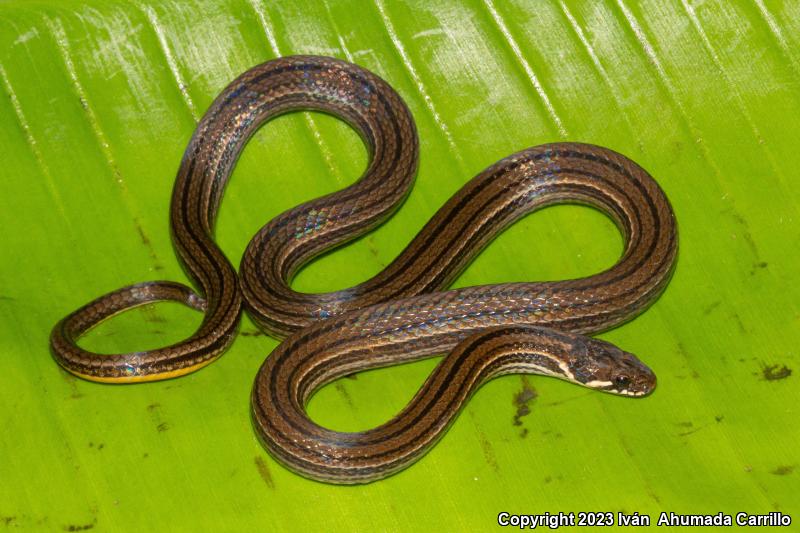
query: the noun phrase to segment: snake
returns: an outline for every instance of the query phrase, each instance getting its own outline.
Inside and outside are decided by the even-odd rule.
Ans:
[[[444,434],[477,388],[496,376],[517,373],[543,374],[616,395],[637,397],[649,394],[656,386],[656,374],[637,357],[591,335],[627,322],[648,308],[664,290],[675,268],[678,246],[677,224],[669,201],[658,183],[636,162],[608,148],[576,142],[559,142],[534,146],[500,160],[471,179],[438,210],[399,255],[379,273],[354,287],[325,293],[302,293],[290,288],[294,275],[314,258],[373,230],[393,215],[411,191],[418,167],[419,141],[412,114],[396,91],[376,74],[344,60],[318,56],[289,56],[268,61],[243,73],[222,91],[199,122],[180,163],[170,205],[170,227],[177,256],[197,289],[168,280],[129,285],[91,301],[57,323],[50,334],[51,353],[64,369],[82,378],[99,382],[128,383],[172,378],[193,372],[217,359],[234,340],[243,307],[261,329],[282,341],[258,369],[250,397],[252,422],[259,441],[277,461],[306,478],[336,484],[367,483],[390,476],[424,456]],[[368,152],[368,166],[360,178],[348,187],[289,209],[262,227],[247,245],[238,273],[214,241],[214,226],[223,192],[242,150],[255,132],[271,118],[294,111],[319,111],[341,119],[360,135]],[[623,252],[616,264],[597,274],[571,280],[505,283],[448,289],[479,252],[510,224],[535,211],[559,203],[591,206],[610,217],[624,238]],[[314,422],[305,411],[309,400],[324,385],[353,373],[414,361],[446,353],[405,409],[385,424],[360,432],[332,431]],[[134,307],[165,300],[180,302],[205,314],[196,332],[186,339],[160,349],[112,354],[95,353],[80,347],[76,341],[98,323]]]

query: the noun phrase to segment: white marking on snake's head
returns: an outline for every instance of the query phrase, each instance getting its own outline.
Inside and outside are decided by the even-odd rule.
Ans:
[[[592,381],[587,382],[586,381],[585,386],[592,388],[604,388],[608,387],[612,385],[611,381],[592,380]],[[612,392],[617,392],[615,391],[609,391]]]

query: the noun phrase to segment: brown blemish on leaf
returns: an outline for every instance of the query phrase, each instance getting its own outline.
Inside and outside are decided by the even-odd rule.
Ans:
[[[771,471],[772,474],[782,476],[789,475],[794,471],[795,467],[792,465],[782,465]]]
[[[484,433],[481,430],[476,428],[476,433],[486,462],[495,472],[499,472],[499,466],[491,443]]]
[[[478,439],[486,464],[495,472],[499,472],[499,467],[494,450],[490,441],[483,432],[477,422],[475,422],[475,415],[469,409],[467,412],[474,422],[475,434]]]
[[[714,302],[708,306],[703,310],[703,314],[706,316],[710,315],[710,314],[722,304],[722,300],[719,300]]]
[[[724,415],[716,415],[715,417],[715,421],[718,423],[722,422],[724,418]]]
[[[257,470],[260,476],[265,483],[270,489],[274,489],[275,487],[273,479],[265,461],[260,456],[256,456],[254,460]]]
[[[152,412],[161,407],[161,404],[159,403],[152,403],[147,406],[147,410],[150,412]]]
[[[516,412],[513,418],[513,426],[521,426],[522,424],[521,418],[530,414],[530,402],[536,399],[538,394],[530,383],[526,376],[522,376],[522,389],[513,395],[512,404],[516,407]]]
[[[378,263],[382,268],[386,266],[384,262],[380,260],[378,248],[376,246],[373,238],[368,238],[366,242],[367,242],[367,248],[370,253],[378,262]]]
[[[352,399],[346,389],[342,383],[337,381],[334,385],[335,389],[340,393],[347,404],[351,409],[354,408],[354,403],[353,405]]]
[[[747,330],[744,324],[744,323],[738,313],[734,313],[730,316],[736,323],[738,327],[738,328],[742,334],[746,334]]]
[[[136,222],[135,220],[135,225],[136,229],[139,234],[142,244],[148,247],[152,246],[151,245],[151,241],[144,231],[138,220]]]
[[[677,349],[681,356],[688,357],[688,353],[685,346],[682,342],[678,342],[676,346]]]
[[[4,517],[0,517],[0,521],[2,521],[4,525],[8,527],[9,526],[13,524],[16,520],[16,516],[2,516]]]
[[[157,425],[157,428],[156,428],[158,432],[164,432],[170,429],[170,424],[166,422],[162,422]]]
[[[561,400],[551,401],[543,405],[549,407],[553,407],[562,405],[568,402],[580,399],[584,396],[592,394],[596,394],[596,392],[587,390],[585,393],[581,393],[578,395]]]
[[[77,378],[73,375],[59,366],[60,372],[62,376],[69,385],[71,390],[70,399],[79,399],[85,396],[79,392],[77,384]]]
[[[764,366],[762,374],[764,379],[768,381],[772,381],[784,379],[790,376],[793,370],[784,365],[780,365],[776,364],[774,365]]]
[[[135,228],[139,234],[141,242],[148,249],[148,254],[153,262],[155,270],[159,271],[163,270],[163,266],[160,263],[153,247],[151,241],[144,231],[138,219],[134,219]],[[119,171],[115,168],[114,170],[118,175]]]
[[[756,274],[758,270],[764,269],[768,268],[768,263],[763,261],[761,261],[753,263],[753,267],[750,272],[750,275],[753,276]]]
[[[734,220],[742,226],[742,236],[749,247],[753,255],[756,260],[753,264],[760,264],[759,251],[755,241],[750,232],[748,223],[746,219],[736,211],[732,210],[731,215]]]
[[[92,523],[84,524],[70,524],[62,526],[62,530],[71,532],[84,531],[89,530],[94,528],[97,522],[96,518]]]
[[[679,422],[677,425],[680,427],[685,428],[688,430],[678,433],[678,436],[687,436],[696,432],[700,431],[705,426],[695,427],[691,421],[687,421],[683,422]]]

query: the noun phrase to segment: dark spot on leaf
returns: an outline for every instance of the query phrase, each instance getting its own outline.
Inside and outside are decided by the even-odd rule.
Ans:
[[[529,432],[528,428],[523,428],[520,432],[519,434],[520,438],[524,438],[527,436]]]
[[[98,451],[103,449],[104,447],[104,443],[100,443],[97,447],[97,449]]]
[[[785,365],[781,365],[776,364],[763,367],[763,377],[765,380],[772,381],[784,379],[790,376],[793,371]]]
[[[148,247],[150,247],[151,243],[150,239],[147,236],[138,221],[135,221],[135,224],[137,232],[139,233],[142,244]]]
[[[772,474],[782,476],[788,475],[793,472],[795,467],[792,465],[782,465],[771,471]]]
[[[275,488],[274,482],[267,466],[266,462],[260,456],[256,456],[254,460],[257,470],[260,476],[267,486],[271,489]]]
[[[768,268],[768,263],[763,261],[761,261],[753,263],[753,267],[750,272],[750,275],[753,276],[756,274],[757,270],[764,269]]]
[[[257,330],[252,330],[254,331],[244,331],[240,332],[240,335],[246,337],[256,337],[265,335],[261,331]]]
[[[719,300],[714,302],[708,306],[703,310],[703,314],[707,316],[707,315],[711,314],[714,310],[720,306],[722,302],[723,301]]]
[[[81,399],[84,395],[78,391],[77,378],[73,375],[59,366],[59,370],[60,374],[63,378],[69,385],[71,390],[70,399]]]
[[[354,408],[354,405],[350,396],[346,389],[342,383],[337,381],[334,386],[336,390],[340,393],[347,404],[350,408]]]
[[[544,483],[550,483],[552,481],[552,477],[550,476],[546,476],[544,479]]]
[[[522,424],[521,418],[528,415],[531,411],[529,405],[531,401],[535,400],[538,394],[525,376],[522,376],[522,389],[513,395],[512,404],[516,407],[516,412],[513,418],[513,426],[521,426]]]
[[[161,422],[163,423],[158,424],[157,429],[158,432],[164,432],[170,429],[170,425],[166,422]]]
[[[143,459],[145,459],[149,457],[149,453],[145,452],[142,456]]]
[[[147,410],[151,412],[152,412],[157,409],[161,406],[160,403],[152,403],[147,406]]]
[[[682,342],[678,342],[676,346],[679,353],[680,354],[685,357],[688,357],[688,353],[685,346]]]
[[[747,330],[744,324],[744,323],[738,313],[734,313],[730,316],[736,323],[741,333],[746,334]]]
[[[706,426],[695,427],[691,421],[687,421],[683,422],[679,422],[677,425],[683,428],[685,428],[688,430],[678,433],[678,436],[686,436],[694,433],[701,430]]]
[[[517,408],[517,411],[514,417],[513,424],[518,426],[523,424],[522,423],[519,418],[526,416],[530,413],[530,408],[526,405],[522,405]]]
[[[759,255],[758,248],[755,241],[750,232],[748,223],[746,219],[736,211],[732,211],[731,215],[734,220],[742,226],[742,236],[750,249],[757,263],[762,262],[758,259]]]
[[[486,436],[480,427],[476,423],[475,434],[478,439],[486,464],[495,472],[499,472],[499,467],[491,441]],[[475,419],[474,415],[471,411],[467,411],[472,418]]]
[[[716,415],[715,417],[715,421],[718,423],[722,422],[723,418],[724,420],[724,415]]]
[[[96,519],[93,523],[78,525],[72,524],[66,525],[62,527],[63,530],[73,532],[90,530],[94,527],[96,523]]]
[[[5,526],[9,526],[14,522],[16,521],[16,516],[2,516],[4,517],[0,517],[0,519],[3,523]]]
[[[478,429],[476,433],[486,462],[495,472],[499,472],[499,467],[491,442],[482,431]]]

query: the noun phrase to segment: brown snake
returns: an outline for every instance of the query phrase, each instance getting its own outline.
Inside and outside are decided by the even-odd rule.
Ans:
[[[226,88],[202,118],[184,155],[173,191],[170,218],[175,249],[200,293],[174,282],[140,283],[102,296],[64,318],[52,329],[51,346],[55,359],[70,372],[90,380],[121,383],[162,379],[190,373],[216,359],[234,339],[243,296],[250,314],[264,330],[285,340],[259,369],[252,395],[253,421],[260,439],[275,458],[304,476],[335,483],[362,483],[382,478],[407,466],[426,452],[443,433],[476,388],[494,376],[511,373],[541,373],[617,394],[640,396],[652,391],[655,375],[637,359],[607,343],[581,335],[608,329],[636,316],[658,297],[668,282],[677,254],[677,232],[672,210],[662,190],[644,170],[626,157],[602,147],[567,142],[538,146],[507,157],[473,178],[435,214],[404,251],[383,272],[352,288],[324,294],[300,294],[289,287],[295,273],[317,255],[368,232],[388,218],[407,196],[416,170],[418,143],[412,116],[398,95],[379,77],[352,64],[331,58],[298,56],[269,61],[246,72]],[[357,182],[342,190],[291,209],[272,220],[251,240],[241,264],[241,294],[235,270],[212,238],[222,193],[241,151],[254,132],[270,118],[294,110],[322,110],[346,121],[361,135],[369,151],[369,167]],[[625,237],[624,255],[612,268],[592,276],[568,281],[497,284],[443,291],[499,232],[531,211],[561,202],[594,206],[611,217]],[[376,429],[357,433],[334,432],[316,425],[305,413],[306,402],[321,386],[347,374],[449,352],[406,408],[396,417]],[[157,350],[117,354],[96,354],[77,347],[76,340],[95,324],[127,309],[158,300],[176,300],[206,313],[199,330],[185,341]]]

